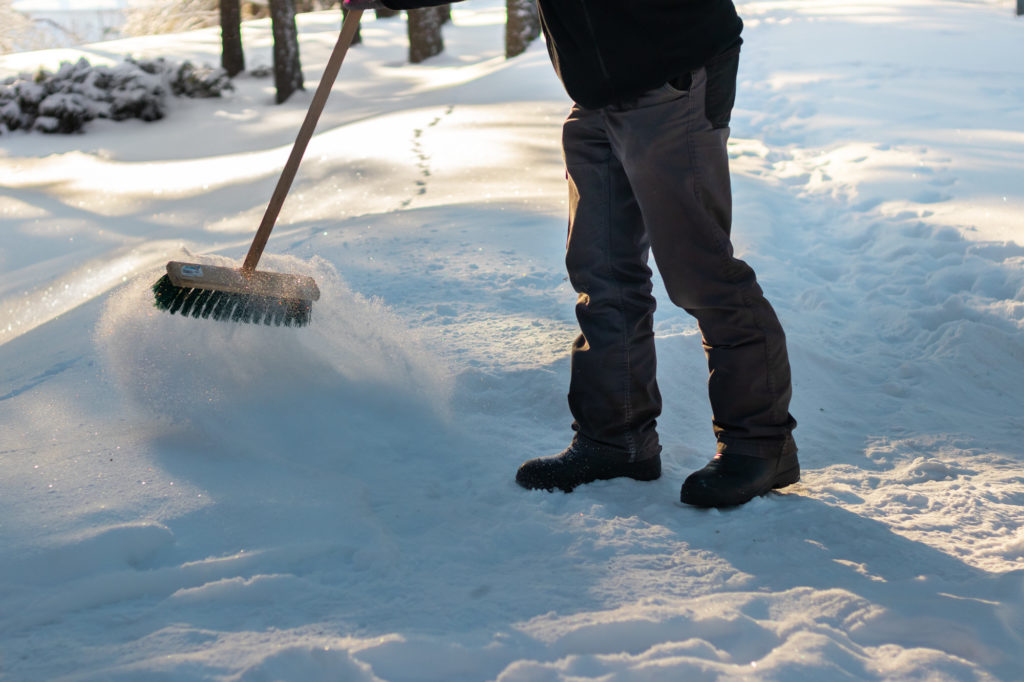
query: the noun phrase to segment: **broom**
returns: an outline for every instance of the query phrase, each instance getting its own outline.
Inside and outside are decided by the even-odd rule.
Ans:
[[[255,270],[263,252],[345,56],[357,30],[363,10],[350,10],[345,18],[340,34],[256,234],[241,268],[237,268],[173,261],[167,263],[166,272],[152,287],[156,308],[190,317],[269,325],[304,326],[310,322],[312,303],[319,299],[320,292],[313,278],[307,276]]]

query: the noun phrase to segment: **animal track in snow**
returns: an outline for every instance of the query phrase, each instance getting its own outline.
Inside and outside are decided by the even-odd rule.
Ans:
[[[416,197],[426,194],[428,185],[428,179],[431,175],[431,156],[424,146],[423,141],[423,136],[427,129],[435,127],[454,111],[454,105],[449,105],[443,113],[437,116],[422,128],[415,128],[412,132],[411,152],[416,159],[416,166],[421,177],[415,181],[416,190],[414,194],[401,202],[400,207],[405,208],[409,206]]]

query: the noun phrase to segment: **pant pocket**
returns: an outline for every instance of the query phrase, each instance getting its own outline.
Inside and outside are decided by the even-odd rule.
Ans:
[[[735,100],[740,47],[736,46],[713,58],[706,66],[705,107],[705,114],[714,129],[721,129],[729,126],[731,119],[731,114]]]

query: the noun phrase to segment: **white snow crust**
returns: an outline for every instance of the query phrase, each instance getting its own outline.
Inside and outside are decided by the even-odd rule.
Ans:
[[[148,288],[170,258],[237,263],[256,228],[339,28],[336,10],[299,18],[307,90],[275,107],[271,80],[240,76],[226,100],[174,100],[163,122],[93,120],[81,135],[3,134],[0,146],[0,679],[15,681],[288,681],[1021,680],[1024,676],[1024,145],[1024,26],[1009,4],[942,0],[775,0],[739,2],[747,26],[731,140],[737,252],[754,266],[788,333],[803,481],[730,511],[700,510],[678,504],[679,483],[713,453],[705,364],[696,325],[662,295],[657,317],[665,475],[657,482],[607,481],[567,494],[523,491],[512,480],[521,460],[559,451],[570,439],[566,394],[574,298],[563,271],[567,195],[558,138],[569,105],[540,41],[515,60],[502,58],[504,2],[473,0],[455,6],[444,54],[417,66],[405,64],[404,22],[365,19],[362,45],[351,50],[269,246],[264,268],[313,275],[324,292],[307,330],[257,327],[180,318],[153,309]],[[210,30],[1,57],[0,76],[80,58],[114,65],[127,55],[218,63],[219,31]],[[242,29],[248,65],[270,64],[270,23],[257,20]]]

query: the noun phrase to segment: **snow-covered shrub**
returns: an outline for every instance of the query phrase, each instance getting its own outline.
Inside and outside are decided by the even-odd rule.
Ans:
[[[89,101],[78,93],[55,93],[47,96],[39,105],[38,115],[35,120],[33,128],[40,131],[50,133],[70,133],[81,129],[85,123],[96,117],[95,108],[91,107]]]
[[[159,76],[151,74],[140,74],[136,77],[124,78],[116,78],[114,86],[110,91],[109,108],[109,117],[115,121],[136,118],[146,121],[154,121],[163,118],[166,108],[167,90],[163,81]]]
[[[262,64],[248,69],[246,73],[251,77],[256,78],[268,78],[273,76],[273,66]]]
[[[223,69],[205,66],[197,67],[190,62],[172,63],[162,58],[147,60],[129,59],[115,66],[92,66],[84,57],[77,62],[63,62],[55,74],[46,70],[8,78],[0,84],[0,132],[7,130],[36,130],[49,133],[69,133],[81,130],[86,123],[96,118],[119,120],[135,118],[150,122],[164,117],[169,95],[188,97],[219,97],[225,91],[234,88]]]
[[[26,129],[30,128],[38,114],[39,105],[47,94],[44,87],[35,82],[30,74],[22,74],[18,77],[12,77],[5,80],[0,92],[0,120],[7,129],[11,130]]]
[[[220,97],[224,91],[234,89],[226,71],[222,68],[215,68],[207,65],[195,66],[190,61],[185,61],[172,71],[171,82],[172,92],[177,96],[193,98],[203,98]]]
[[[31,125],[31,118],[21,113],[21,110],[17,102],[12,99],[5,102],[0,100],[0,132],[7,130],[16,130]]]

